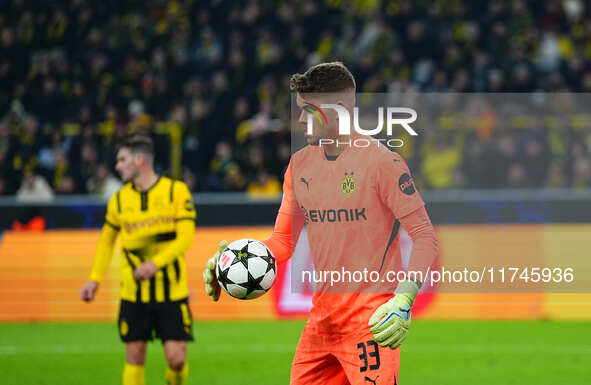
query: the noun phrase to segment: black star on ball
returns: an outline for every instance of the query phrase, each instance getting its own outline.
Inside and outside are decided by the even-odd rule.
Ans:
[[[268,250],[267,251],[267,255],[264,255],[258,256],[267,262],[267,268],[266,272],[272,270],[275,272],[276,267],[275,258],[270,254]]]
[[[264,290],[261,286],[260,284],[263,279],[265,275],[255,279],[248,271],[248,280],[245,286],[246,286],[247,290],[246,297],[251,293],[257,290]]]
[[[227,286],[226,285],[229,280],[228,279],[229,267],[224,270],[221,270],[218,266],[218,282],[223,285],[226,290],[227,288]]]

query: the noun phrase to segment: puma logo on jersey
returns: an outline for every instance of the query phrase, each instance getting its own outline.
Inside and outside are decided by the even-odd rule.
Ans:
[[[311,180],[311,177],[307,182],[305,178],[301,177],[300,180],[302,182],[306,185],[308,192],[310,189],[310,188],[309,184]]]
[[[405,315],[400,317],[406,320],[409,320],[410,318],[410,308],[399,308],[400,313],[405,313],[403,314]]]
[[[376,382],[379,377],[378,375],[375,379],[372,380],[370,377],[366,376],[365,376],[364,380],[372,383],[375,385],[377,385]]]

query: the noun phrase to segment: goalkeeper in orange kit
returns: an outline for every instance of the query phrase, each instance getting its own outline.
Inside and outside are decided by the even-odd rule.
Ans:
[[[315,115],[313,130],[306,135],[307,146],[293,155],[284,177],[283,198],[272,235],[264,241],[280,263],[290,258],[301,229],[306,225],[314,267],[320,271],[327,267],[337,268],[355,263],[378,267],[381,272],[402,270],[400,250],[400,227],[404,228],[413,240],[409,269],[422,272],[438,254],[438,246],[434,230],[405,161],[397,154],[384,147],[338,146],[342,143],[371,139],[359,134],[343,135],[338,131],[338,116],[334,110],[319,108],[323,104],[338,105],[347,110],[352,117],[355,104],[355,79],[343,63],[320,64],[291,77],[291,90],[297,93],[297,104],[301,110],[299,122],[305,124],[310,113]],[[407,335],[411,320],[411,309],[422,283],[415,280],[403,280],[392,285],[339,293],[324,285],[316,290],[308,321],[302,333],[292,365],[290,383],[294,385],[397,384],[400,360],[400,346]],[[218,252],[208,263],[204,272],[206,291],[216,301],[221,290],[215,279],[215,266],[222,244]]]

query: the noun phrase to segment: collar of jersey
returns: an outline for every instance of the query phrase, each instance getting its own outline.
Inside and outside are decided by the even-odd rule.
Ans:
[[[161,179],[161,178],[160,174],[157,179],[153,184],[153,185],[149,187],[149,188],[144,191],[139,191],[135,186],[133,182],[131,182],[131,187],[132,187],[134,191],[136,191],[140,193],[147,193],[156,186]]]
[[[324,150],[321,146],[318,147],[322,150],[320,152],[323,159],[330,162],[334,162],[342,158],[343,154],[344,154],[350,150],[355,147],[347,147],[334,159],[329,159]],[[355,140],[361,138],[369,138],[365,135],[361,135],[363,134],[356,133],[356,134],[352,136],[350,140],[354,141]]]

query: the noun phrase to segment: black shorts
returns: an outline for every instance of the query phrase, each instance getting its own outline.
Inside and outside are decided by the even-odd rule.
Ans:
[[[187,299],[177,301],[160,303],[139,303],[122,300],[120,305],[120,309],[118,321],[118,327],[120,336],[123,342],[140,341],[150,341],[155,337],[164,342],[168,340],[193,341],[192,328],[192,318]]]

